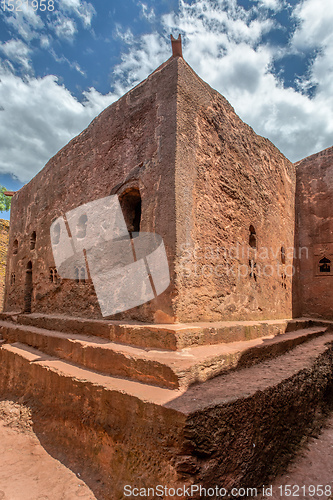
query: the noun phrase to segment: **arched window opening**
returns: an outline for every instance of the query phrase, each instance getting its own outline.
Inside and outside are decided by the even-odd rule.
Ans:
[[[141,197],[140,192],[138,188],[132,188],[124,192],[120,197],[120,203],[124,217],[129,233],[138,232],[140,231],[141,219]]]
[[[16,276],[14,272],[12,272],[11,275],[11,281],[10,279],[11,285],[14,285],[16,280]]]
[[[85,283],[86,281],[86,271],[84,266],[75,266],[74,269],[74,278],[77,284],[78,283]]]
[[[81,282],[85,282],[85,268],[83,267],[81,267],[80,272],[80,280]]]
[[[32,263],[30,260],[27,265],[26,272],[25,286],[24,301],[24,312],[27,313],[31,313],[32,294],[33,290],[32,273]]]
[[[331,271],[331,261],[325,257],[319,261],[319,267],[320,273],[330,273]]]
[[[285,264],[286,260],[286,256],[285,249],[282,245],[281,250],[281,260],[282,264]]]
[[[80,268],[76,267],[74,269],[74,277],[76,282],[78,283],[79,281],[79,269]]]
[[[59,243],[60,239],[60,224],[58,223],[54,226],[53,231],[52,240],[53,244],[57,245]]]
[[[49,279],[51,283],[53,283],[57,284],[59,280],[58,281],[58,276],[57,269],[55,267],[51,267],[50,270]]]
[[[255,229],[253,225],[250,225],[249,230],[249,246],[254,249],[258,248],[257,247],[257,242],[256,233]]]
[[[30,237],[30,250],[31,250],[35,249],[36,243],[36,233],[37,232],[33,231]]]
[[[84,214],[79,217],[78,222],[76,228],[76,237],[80,239],[85,238],[86,234],[87,227],[87,223],[88,219],[86,214]]]
[[[16,238],[13,243],[13,254],[16,255],[17,255],[18,251],[18,241]]]

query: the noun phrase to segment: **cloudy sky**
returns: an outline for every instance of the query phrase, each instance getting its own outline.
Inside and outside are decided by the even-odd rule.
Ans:
[[[18,189],[32,178],[57,151],[89,124],[99,112],[144,78],[171,55],[169,36],[182,34],[184,58],[201,77],[228,99],[242,119],[253,127],[256,132],[270,139],[292,162],[333,145],[333,0],[179,0],[95,0],[90,2],[82,0],[1,0],[0,21],[0,183],[10,189]]]

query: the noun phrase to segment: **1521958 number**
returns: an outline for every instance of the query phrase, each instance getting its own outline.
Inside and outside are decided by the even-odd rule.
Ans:
[[[332,491],[332,485],[309,485],[305,486],[293,485],[282,485],[278,487],[280,496],[287,497],[299,497],[304,498],[304,496],[317,497],[315,498],[322,497],[331,497]]]
[[[33,11],[54,11],[54,0],[1,0],[1,6],[3,11],[16,12],[21,12],[23,11],[22,7],[25,6],[28,8],[31,7]]]

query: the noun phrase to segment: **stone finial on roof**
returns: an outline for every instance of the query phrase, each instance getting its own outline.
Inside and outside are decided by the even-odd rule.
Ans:
[[[178,56],[183,57],[182,54],[182,48],[181,35],[179,34],[177,39],[174,38],[172,34],[170,36],[171,39],[172,51],[173,58]]]

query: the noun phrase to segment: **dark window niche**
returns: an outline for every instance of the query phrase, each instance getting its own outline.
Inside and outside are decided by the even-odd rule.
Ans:
[[[17,255],[18,251],[18,241],[16,238],[13,243],[13,255]]]
[[[286,263],[286,254],[285,249],[282,245],[281,250],[281,263],[284,264]]]
[[[33,231],[30,237],[30,250],[31,250],[35,249],[36,245],[36,233],[37,232]]]
[[[253,225],[250,225],[249,230],[249,246],[254,249],[257,249],[257,240],[256,233],[255,229]]]
[[[325,257],[319,261],[319,272],[324,274],[325,273],[330,273],[331,271],[331,261]]]
[[[140,192],[138,188],[131,188],[122,193],[119,199],[120,203],[129,234],[130,233],[140,232],[141,218],[141,197]]]
[[[50,270],[49,275],[49,279],[51,283],[53,283],[57,284],[59,280],[57,270],[55,267],[51,267]]]

